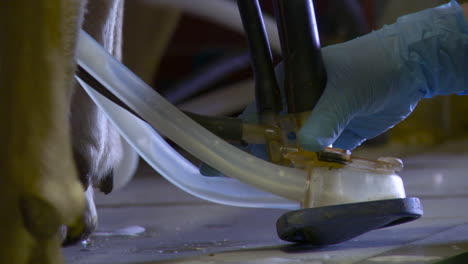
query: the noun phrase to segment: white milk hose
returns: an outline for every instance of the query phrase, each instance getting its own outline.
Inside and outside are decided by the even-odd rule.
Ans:
[[[118,98],[144,119],[159,132],[201,160],[220,171],[224,174],[262,190],[258,190],[229,178],[210,178],[200,175],[197,168],[187,161],[174,150],[156,133],[143,122],[95,92],[80,79],[80,83],[86,88],[97,104],[105,110],[127,140],[151,166],[167,179],[182,189],[196,196],[214,202],[238,206],[255,207],[285,208],[292,209],[299,208],[299,203],[304,197],[307,175],[306,171],[280,166],[261,160],[238,149],[213,134],[188,117],[167,101],[108,53],[85,32],[81,30],[77,47],[77,60],[80,65]]]

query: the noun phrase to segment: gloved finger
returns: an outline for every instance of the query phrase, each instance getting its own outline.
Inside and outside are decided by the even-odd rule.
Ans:
[[[367,138],[365,138],[357,134],[351,130],[346,128],[336,140],[337,141],[333,142],[333,147],[348,150],[352,150],[362,144]]]
[[[362,144],[365,140],[373,138],[381,134],[391,128],[396,124],[407,117],[411,112],[410,108],[406,111],[381,111],[371,115],[362,116],[358,116],[351,120],[346,128],[333,144],[333,147],[350,150],[355,148]]]
[[[332,144],[337,139],[348,124],[348,123],[354,116],[354,111],[347,108],[348,103],[346,98],[335,92],[327,87],[325,91],[317,104],[298,133],[298,138],[299,142],[305,150],[312,151],[319,151]]]

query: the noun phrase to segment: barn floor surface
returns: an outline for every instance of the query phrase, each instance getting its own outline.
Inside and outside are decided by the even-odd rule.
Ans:
[[[419,154],[404,159],[405,167],[401,175],[404,180],[408,196],[416,196],[422,200],[425,214],[421,219],[404,225],[373,231],[341,244],[324,247],[297,246],[280,240],[276,236],[275,220],[286,211],[275,209],[256,209],[229,207],[210,203],[191,196],[176,188],[143,163],[139,168],[137,177],[126,187],[107,196],[97,195],[98,212],[100,219],[100,225],[97,232],[88,243],[65,248],[64,253],[67,263],[73,264],[112,263],[192,263],[253,263],[257,264],[300,263],[468,263],[468,154]],[[138,235],[128,235],[129,231]]]

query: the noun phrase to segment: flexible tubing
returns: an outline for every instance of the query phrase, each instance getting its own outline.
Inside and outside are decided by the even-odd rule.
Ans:
[[[128,106],[158,131],[201,160],[225,174],[264,191],[268,192],[299,202],[303,199],[306,183],[306,171],[276,165],[259,159],[240,150],[217,137],[188,117],[167,101],[108,53],[84,31],[80,31],[77,48],[77,59],[78,63]]]
[[[144,160],[170,182],[186,192],[202,199],[221,204],[245,207],[293,209],[299,209],[299,203],[268,193],[264,192],[242,183],[234,179],[225,177],[207,177],[200,175],[198,168],[196,167],[177,152],[173,150],[169,144],[146,123],[106,98],[93,89],[77,77],[78,81],[91,97],[98,106],[105,110],[112,123],[116,126],[120,133],[132,146]]]
[[[244,31],[241,19],[237,5],[235,1],[219,0],[146,0],[147,3],[160,5],[168,7],[177,8],[194,15],[204,18],[209,21],[217,23],[240,33],[244,35]],[[270,44],[274,52],[279,53],[281,52],[280,42],[275,19],[269,15],[264,13],[263,16],[265,28],[270,41]]]

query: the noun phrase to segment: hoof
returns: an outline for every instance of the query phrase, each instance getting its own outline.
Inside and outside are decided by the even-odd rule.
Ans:
[[[86,209],[84,213],[74,224],[67,226],[61,226],[62,242],[62,246],[69,246],[77,243],[81,241],[89,238],[91,234],[95,231],[98,225],[98,219],[96,209],[94,202],[94,194],[93,189],[90,185],[85,193],[86,203]]]

